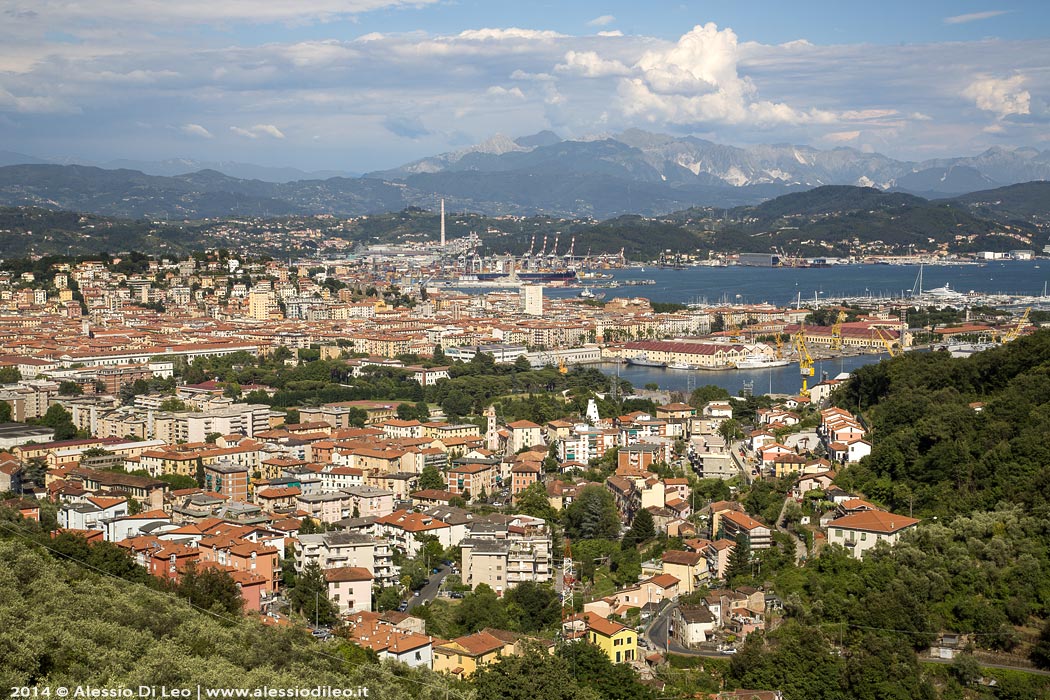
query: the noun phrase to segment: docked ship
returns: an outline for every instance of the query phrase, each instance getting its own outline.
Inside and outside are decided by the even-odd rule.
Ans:
[[[742,360],[736,363],[736,369],[761,369],[786,366],[790,364],[788,360],[770,358],[766,355],[760,354],[753,354],[747,356]]]
[[[625,359],[627,364],[633,366],[665,368],[667,367],[667,363],[650,360],[646,354],[642,354],[641,356],[629,358]]]
[[[691,371],[701,369],[698,365],[687,363],[671,363],[666,366],[668,370],[687,370]]]

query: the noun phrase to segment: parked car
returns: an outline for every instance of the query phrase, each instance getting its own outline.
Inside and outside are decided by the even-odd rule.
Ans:
[[[400,612],[404,612],[406,611],[408,606],[408,602],[406,601],[402,601],[400,605],[398,607],[398,611]]]

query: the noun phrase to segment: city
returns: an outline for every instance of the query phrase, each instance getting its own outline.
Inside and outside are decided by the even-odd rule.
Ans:
[[[366,698],[407,700],[1050,700],[1050,134],[1050,12],[1031,0],[1000,7],[965,2],[642,4],[587,0],[550,7],[494,1],[323,0],[193,3],[10,0],[0,24],[0,684],[11,698]]]

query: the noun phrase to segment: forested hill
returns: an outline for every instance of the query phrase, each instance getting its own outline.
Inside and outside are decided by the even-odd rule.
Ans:
[[[856,370],[849,384],[835,396],[839,406],[864,413],[871,425],[874,445],[872,455],[860,465],[847,469],[842,481],[899,512],[946,516],[991,509],[1003,501],[1030,507],[1050,507],[1050,339],[1050,329],[1044,329],[1006,345],[962,359],[954,359],[944,352],[912,353]]]

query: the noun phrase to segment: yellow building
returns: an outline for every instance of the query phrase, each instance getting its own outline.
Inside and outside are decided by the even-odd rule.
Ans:
[[[500,658],[507,643],[485,631],[442,642],[436,642],[433,651],[433,670],[452,674],[462,678],[470,678],[480,667],[497,662]]]
[[[637,635],[635,631],[620,624],[592,614],[587,621],[587,640],[599,647],[614,663],[624,663],[638,659],[637,644]]]

